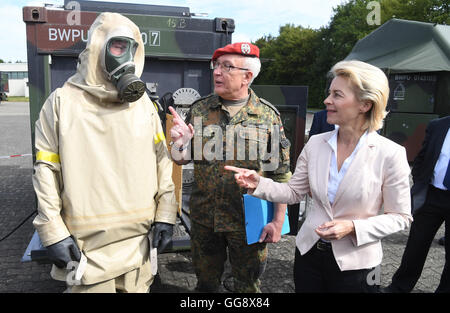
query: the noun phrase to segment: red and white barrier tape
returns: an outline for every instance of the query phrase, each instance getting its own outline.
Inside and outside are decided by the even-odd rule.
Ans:
[[[20,157],[32,156],[32,154],[19,154],[21,155],[16,155],[4,156],[0,156],[0,159],[6,159]]]

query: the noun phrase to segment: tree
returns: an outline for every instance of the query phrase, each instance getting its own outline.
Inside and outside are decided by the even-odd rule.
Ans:
[[[448,1],[442,0],[383,0],[380,5],[385,16],[384,21],[388,20],[393,17],[401,19],[412,20],[424,22],[443,24],[450,25],[450,6]]]
[[[263,62],[262,71],[255,81],[255,84],[295,85],[307,85],[309,88],[308,94],[310,99],[319,99],[323,94],[321,81],[310,72],[317,72],[311,69],[311,61],[316,59],[320,41],[320,32],[309,28],[288,24],[280,27],[279,36],[275,37],[269,36],[258,39],[255,43],[260,49],[261,58]]]
[[[308,106],[313,107],[322,107],[327,85],[327,73],[334,64],[343,59],[349,54],[356,42],[369,34],[391,18],[396,18],[450,25],[450,16],[448,0],[380,0],[380,25],[369,25],[367,18],[371,11],[370,0],[351,0],[337,6],[328,25],[316,30],[288,24],[281,26],[278,37],[269,36],[258,39],[255,43],[261,50],[261,56],[264,62],[261,72],[255,82],[257,84],[304,85],[309,86],[309,93]]]
[[[270,80],[279,84],[286,82],[293,82],[290,84],[299,84],[306,79],[309,60],[315,55],[311,43],[313,43],[316,32],[312,29],[297,27],[288,24],[280,28],[280,34],[277,38],[269,37],[259,39],[256,43],[260,48],[263,59],[264,65],[266,69],[259,79],[262,81],[266,81]]]

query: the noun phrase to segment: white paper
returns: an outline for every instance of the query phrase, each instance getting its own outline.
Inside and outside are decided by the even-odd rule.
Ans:
[[[153,248],[152,244],[153,238],[153,231],[150,231],[148,235],[149,245],[150,252],[149,255],[151,268],[151,272],[154,277],[156,275],[158,271],[157,252],[157,248]]]
[[[151,269],[152,275],[156,275],[158,271],[157,256],[157,248],[152,248],[150,251],[150,255]]]
[[[87,260],[83,253],[81,253],[81,257],[79,262],[78,265],[75,276],[75,280],[80,281],[85,271],[87,263]]]

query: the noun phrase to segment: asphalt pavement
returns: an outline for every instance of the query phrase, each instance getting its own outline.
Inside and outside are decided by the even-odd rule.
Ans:
[[[23,220],[32,213],[36,207],[31,178],[32,172],[32,158],[28,156],[9,158],[1,158],[3,156],[31,154],[31,145],[28,103],[1,102],[0,107],[0,239],[4,237]],[[49,274],[51,265],[34,262],[20,262],[34,231],[31,217],[19,229],[6,239],[0,242],[0,293],[59,293],[64,291],[66,284],[52,280]],[[265,293],[294,293],[294,285],[292,276],[295,245],[295,236],[285,235],[277,244],[269,244],[269,255],[266,270],[261,279],[262,283],[261,290]],[[167,253],[160,255],[158,263],[159,275],[152,288],[153,293],[190,293],[194,291],[196,279],[192,266],[191,253],[187,250],[174,253]],[[413,292],[422,293],[434,292],[438,284],[445,260],[444,247],[437,243],[438,239],[444,235],[444,225],[438,232],[430,250],[422,275]],[[399,265],[408,236],[409,229],[387,237],[382,241],[384,255],[381,267],[381,287],[389,284],[392,276]],[[232,288],[230,277],[230,267],[228,263],[223,277],[224,283],[222,293]],[[306,126],[309,127],[312,114],[308,114]]]

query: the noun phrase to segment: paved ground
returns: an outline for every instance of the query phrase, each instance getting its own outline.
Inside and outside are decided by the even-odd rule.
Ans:
[[[25,292],[29,293],[44,292],[48,293],[61,292],[65,289],[64,284],[52,280],[49,275],[50,265],[31,262],[22,264],[20,260],[29,242],[34,231],[30,219],[16,232],[7,239],[0,243],[0,292]],[[0,238],[2,238],[35,209],[35,201],[31,184],[32,166],[31,157],[9,159],[0,159]],[[27,103],[1,103],[0,108],[0,156],[31,153],[30,129]],[[292,293],[294,289],[292,274],[295,240],[294,236],[284,236],[280,242],[269,246],[269,258],[267,267],[262,279],[262,291],[269,293]],[[193,270],[189,251],[175,253],[168,253],[161,256],[159,260],[160,278],[153,286],[153,292],[192,292],[195,286],[196,280]],[[444,263],[444,248],[437,244],[437,239],[444,235],[444,227],[442,226],[433,242],[422,276],[413,292],[433,292],[437,287]],[[381,285],[386,287],[400,262],[408,235],[408,230],[387,237],[383,241],[384,256],[381,268]],[[225,285],[229,284],[229,266],[227,266],[225,276]],[[306,124],[310,124],[310,116]]]

